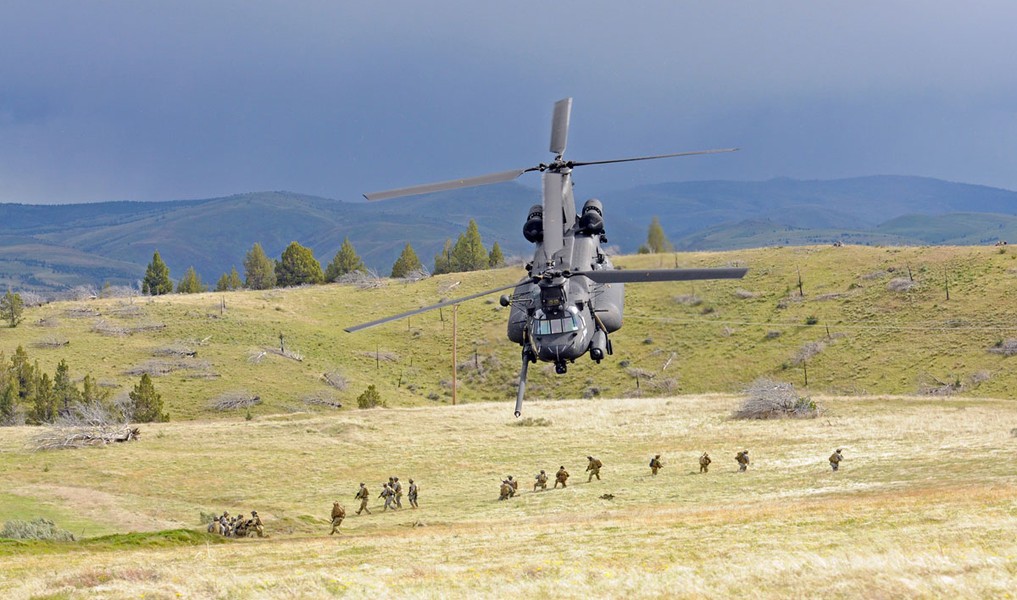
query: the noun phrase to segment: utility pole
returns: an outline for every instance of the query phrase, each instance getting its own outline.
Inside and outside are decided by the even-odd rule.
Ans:
[[[458,304],[453,305],[452,332],[453,334],[452,355],[452,405],[455,406],[457,402],[457,314]]]

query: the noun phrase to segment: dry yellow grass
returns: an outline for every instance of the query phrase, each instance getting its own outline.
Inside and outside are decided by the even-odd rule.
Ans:
[[[0,587],[9,598],[155,598],[372,597],[395,594],[417,597],[552,595],[571,597],[1005,597],[1017,588],[1017,478],[1013,466],[1017,404],[1009,400],[818,397],[828,412],[821,418],[802,421],[732,421],[728,416],[739,400],[720,395],[649,399],[533,402],[526,415],[551,421],[549,426],[516,426],[505,404],[493,404],[267,416],[251,420],[145,425],[142,441],[105,448],[45,453],[26,452],[33,428],[0,429],[0,478],[4,483],[0,517],[48,515],[86,535],[180,527],[197,529],[199,512],[259,510],[271,537],[197,546],[141,547],[0,547]],[[352,516],[356,485],[364,480],[376,497],[381,481],[394,474],[421,483],[421,509],[382,513],[379,500],[372,499],[373,516]],[[529,493],[537,469],[553,471],[563,463],[573,475],[568,489]],[[340,536],[328,537],[327,514],[335,498],[351,511]],[[508,502],[496,501],[499,480],[509,473],[521,480],[521,494]],[[583,472],[587,453],[604,460],[603,481],[587,484]],[[737,474],[733,454],[747,447],[754,459],[748,473]],[[846,449],[842,471],[831,473],[826,459],[836,446]],[[699,475],[696,459],[706,449],[715,458],[709,474]],[[661,452],[666,466],[656,478],[650,477],[647,461]]]

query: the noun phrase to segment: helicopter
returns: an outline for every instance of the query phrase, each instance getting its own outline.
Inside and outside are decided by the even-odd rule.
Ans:
[[[552,116],[550,150],[555,157],[550,163],[473,177],[364,194],[368,202],[505,182],[530,172],[540,172],[542,176],[542,204],[531,206],[523,227],[524,238],[535,246],[533,258],[526,266],[526,275],[517,283],[450,300],[346,328],[350,333],[432,310],[512,289],[512,295],[501,295],[500,305],[510,308],[507,330],[509,340],[521,346],[521,364],[514,415],[521,416],[528,366],[539,361],[553,363],[557,374],[566,374],[569,364],[587,354],[598,364],[614,352],[609,335],[622,327],[625,283],[630,283],[743,278],[747,268],[724,268],[617,270],[602,247],[607,241],[602,203],[596,199],[587,200],[577,214],[571,172],[576,167],[731,152],[738,148],[691,151],[629,158],[581,162],[564,159],[573,98],[565,98],[555,103]]]

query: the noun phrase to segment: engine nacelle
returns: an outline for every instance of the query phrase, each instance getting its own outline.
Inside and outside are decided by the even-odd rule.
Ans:
[[[596,199],[590,199],[584,204],[579,222],[579,229],[582,234],[593,236],[604,234],[604,221],[602,203]]]
[[[525,239],[532,243],[537,244],[543,242],[543,209],[541,205],[534,205],[530,210],[526,221],[523,228],[523,234]]]

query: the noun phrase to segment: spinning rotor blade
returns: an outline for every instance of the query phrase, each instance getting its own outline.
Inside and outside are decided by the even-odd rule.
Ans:
[[[344,331],[351,333],[425,312],[436,309],[460,303],[487,295],[513,288],[522,282],[517,282],[512,284],[481,292],[464,297],[444,301],[439,303],[369,322],[345,328]]]
[[[550,151],[558,156],[562,155],[566,149],[569,126],[572,98],[565,98],[555,103],[553,114],[551,132]]]
[[[510,181],[529,171],[539,170],[539,166],[534,168],[518,169],[468,178],[458,179],[435,183],[418,185],[397,189],[372,193],[364,194],[365,198],[370,201],[382,200],[405,196],[429,193],[454,189],[492,184]]]
[[[739,150],[738,148],[727,148],[725,149],[715,149],[699,151],[692,151],[659,155],[619,159],[596,161],[578,162],[568,161],[567,164],[570,167],[605,164],[629,162],[658,159],[674,157],[709,154],[732,152]]]
[[[605,270],[578,272],[572,272],[571,276],[583,276],[597,283],[628,283],[696,280],[717,279],[741,279],[747,272],[748,268],[703,268],[701,269],[667,269],[645,270]]]

